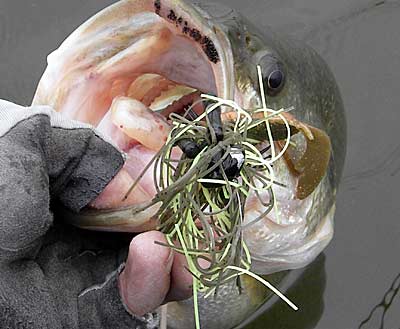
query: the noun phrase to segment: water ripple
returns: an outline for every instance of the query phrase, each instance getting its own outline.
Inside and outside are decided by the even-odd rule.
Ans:
[[[400,144],[392,150],[386,157],[383,157],[381,161],[376,165],[372,167],[347,176],[345,176],[343,180],[344,184],[348,184],[352,182],[370,178],[374,176],[380,175],[383,173],[389,173],[390,176],[396,176],[400,171]]]
[[[383,296],[382,301],[373,308],[367,318],[360,323],[358,329],[366,328],[366,325],[369,325],[374,317],[378,311],[382,311],[380,318],[380,324],[379,329],[385,329],[385,322],[388,310],[389,310],[398,294],[400,287],[400,272],[393,281],[390,287]],[[375,328],[375,322],[373,325]]]

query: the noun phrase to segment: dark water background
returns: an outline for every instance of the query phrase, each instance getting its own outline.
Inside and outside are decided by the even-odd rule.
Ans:
[[[368,0],[220,0],[225,4],[238,10],[259,26],[290,34],[313,46],[324,58],[332,68],[342,92],[348,119],[348,151],[344,177],[337,203],[336,230],[334,239],[323,255],[312,264],[289,292],[289,297],[302,307],[301,311],[294,313],[284,305],[279,303],[247,328],[256,329],[273,328],[285,329],[296,328],[343,329],[358,328],[371,314],[371,318],[360,327],[364,329],[400,329],[400,297],[397,293],[400,286],[400,266],[399,262],[400,240],[400,129],[400,1]],[[37,83],[46,65],[46,55],[58,46],[64,38],[90,16],[114,1],[110,0],[0,0],[0,97],[22,104],[30,104]]]

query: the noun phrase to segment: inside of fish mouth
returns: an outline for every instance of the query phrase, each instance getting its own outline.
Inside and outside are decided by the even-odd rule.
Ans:
[[[176,113],[182,115],[184,115],[191,106],[199,114],[203,111],[203,107],[201,105],[195,106],[201,98],[201,95],[204,91],[169,79],[165,76],[154,73],[146,73],[137,77],[130,86],[126,96],[140,102],[153,112],[161,115],[168,120],[171,113]]]
[[[96,118],[98,130],[112,139],[115,145],[127,155],[126,161],[123,168],[124,174],[123,181],[114,181],[90,207],[97,209],[117,209],[150,201],[156,194],[153,177],[153,165],[146,170],[147,166],[165,143],[169,134],[168,123],[169,114],[173,113],[183,114],[191,104],[196,103],[200,98],[201,93],[218,95],[217,90],[217,79],[213,65],[218,65],[211,62],[199,44],[176,30],[176,26],[155,15],[154,20],[155,26],[149,31],[143,35],[139,35],[129,47],[135,51],[122,51],[115,56],[117,60],[108,61],[106,69],[114,74],[103,74],[112,78],[106,82],[108,89],[107,103]],[[139,181],[127,199],[125,197],[127,191],[137,179]],[[201,103],[193,109],[199,114],[205,109]],[[174,148],[177,153],[170,155],[175,159],[179,159],[181,155],[178,148]],[[141,178],[138,177],[145,170],[147,171]]]
[[[171,113],[183,114],[194,104],[199,104],[192,109],[199,115],[204,110],[204,106],[198,102],[202,93],[217,95],[216,79],[213,68],[214,63],[209,60],[200,45],[189,37],[179,32],[174,25],[157,16],[155,20],[157,27],[154,34],[149,34],[152,39],[158,38],[154,53],[141,65],[128,74],[128,82],[125,74],[119,79],[112,81],[110,95],[113,100],[123,96],[139,102],[157,115],[161,114],[167,121]],[[144,35],[139,38],[144,42],[149,36]],[[117,123],[118,127],[123,125]]]
[[[216,65],[207,58],[199,44],[187,36],[180,33],[169,23],[158,24],[163,27],[159,35],[159,42],[168,44],[167,49],[160,49],[160,54],[154,53],[143,66],[133,80],[126,92],[128,97],[134,98],[139,95],[139,101],[144,101],[144,105],[149,107],[156,112],[162,113],[166,116],[172,112],[176,112],[199,99],[201,93],[206,93],[217,94],[216,80],[214,76],[212,65]]]

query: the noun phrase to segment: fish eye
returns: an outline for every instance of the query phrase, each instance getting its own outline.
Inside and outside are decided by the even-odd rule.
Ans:
[[[280,88],[284,80],[283,72],[279,70],[275,70],[268,76],[267,83],[268,88],[275,90]]]
[[[285,82],[285,75],[282,63],[273,55],[267,55],[262,58],[260,64],[262,68],[264,86],[266,87],[266,93],[271,96],[275,96],[283,89]]]

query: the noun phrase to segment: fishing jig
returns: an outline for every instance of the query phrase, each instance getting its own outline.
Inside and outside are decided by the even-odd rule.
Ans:
[[[227,147],[222,148],[216,155],[212,157],[209,168],[215,168],[205,177],[208,179],[219,180],[223,180],[224,175],[231,181],[240,176],[240,172],[245,161],[245,156],[239,145],[230,146],[230,151],[226,156],[221,165],[216,166],[220,161],[226,152]],[[183,139],[178,142],[178,145],[184,154],[190,159],[196,158],[204,148],[213,144],[216,144],[224,140],[224,125],[221,116],[221,107],[218,107],[206,115],[206,120],[208,124],[209,143],[205,141],[200,144],[191,139]],[[190,109],[184,116],[193,120],[196,118],[196,114]],[[219,187],[222,185],[215,183],[203,183],[204,186],[208,188]],[[206,109],[211,105],[210,102],[206,102],[205,107]]]

